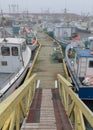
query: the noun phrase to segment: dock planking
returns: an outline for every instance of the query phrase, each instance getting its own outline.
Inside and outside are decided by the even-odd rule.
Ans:
[[[42,34],[39,34],[39,42],[41,45],[41,49],[39,53],[39,55],[33,70],[32,73],[37,73],[37,77],[40,81],[40,87],[43,88],[50,88],[52,87],[53,89],[54,85],[56,79],[57,81],[57,74],[61,74],[61,75],[65,76],[65,75],[62,62],[55,61],[51,60],[51,55],[53,54],[54,50],[57,47],[54,44],[52,39],[44,33],[40,33]]]

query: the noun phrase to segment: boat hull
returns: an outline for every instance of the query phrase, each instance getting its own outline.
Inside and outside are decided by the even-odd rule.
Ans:
[[[93,100],[93,86],[82,86],[80,82],[79,83],[79,79],[77,82],[77,78],[74,74],[74,73],[69,67],[67,63],[68,62],[66,62],[69,73],[70,74],[73,85],[73,89],[78,95],[80,99],[85,100]]]
[[[64,40],[58,40],[56,37],[55,40],[61,45],[62,49],[64,55],[65,54],[65,50],[68,45],[69,44],[74,42],[80,40],[80,35],[78,34],[70,40],[66,40],[62,39]]]
[[[91,31],[86,29],[77,28],[75,29],[79,32],[87,33],[91,33]]]
[[[84,100],[93,100],[93,87],[88,87],[90,86],[86,87],[83,87],[79,88],[78,94],[81,99]]]
[[[54,36],[54,35],[53,31],[49,31],[51,32],[46,32],[49,36],[53,38]]]
[[[17,89],[22,82],[27,72],[28,68],[27,66],[24,70],[16,79],[9,87],[5,92],[0,95],[0,102],[4,100],[12,93]]]

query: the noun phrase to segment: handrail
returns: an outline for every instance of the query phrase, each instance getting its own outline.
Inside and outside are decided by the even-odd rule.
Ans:
[[[57,75],[58,83],[58,87],[62,103],[63,103],[67,114],[75,130],[85,130],[86,128],[85,129],[84,116],[90,125],[91,126],[93,127],[93,114],[89,109],[79,98],[77,94],[75,94],[71,88],[72,86],[73,85],[64,78],[64,77],[59,74]]]
[[[24,81],[26,81],[31,75],[31,73],[36,61],[41,47],[41,44],[37,41],[39,45],[39,47],[36,53],[32,63],[30,67],[29,71]]]
[[[0,129],[5,130],[14,130],[14,126],[16,129],[17,130],[21,129],[20,128],[20,122],[21,124],[28,111],[30,106],[30,104],[33,99],[34,94],[36,85],[36,74],[33,74],[27,81],[26,79],[26,83],[25,81],[23,85],[22,85],[15,91],[6,99],[2,102],[0,104]]]
[[[51,40],[55,40],[57,44],[59,47],[60,52],[62,57],[63,64],[65,75],[65,77],[69,82],[70,80],[67,69],[65,61],[62,50],[62,46],[60,45],[59,41],[58,41],[47,34],[50,38]]]
[[[59,44],[60,51],[63,58],[62,61],[63,59],[63,64],[65,75],[65,77],[69,82],[70,80],[67,69],[64,57],[62,52],[62,48],[60,44],[58,43],[56,44]]]

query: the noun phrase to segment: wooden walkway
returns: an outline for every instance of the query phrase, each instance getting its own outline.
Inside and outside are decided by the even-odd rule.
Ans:
[[[43,88],[49,88],[54,87],[55,80],[57,79],[57,75],[58,73],[64,76],[65,75],[64,72],[62,65],[63,64],[56,61],[51,60],[51,55],[53,54],[55,47],[55,46],[52,39],[50,38],[45,34],[41,34],[39,37],[39,41],[42,46],[38,57],[37,61],[33,70],[33,73],[37,73],[38,77],[38,78],[40,81],[40,87]]]
[[[33,70],[33,73],[37,73],[37,79],[40,80],[40,90],[38,89],[35,95],[34,100],[31,105],[30,109],[27,116],[22,125],[21,130],[72,130],[72,129],[69,122],[68,117],[67,117],[63,107],[61,104],[60,97],[59,99],[58,92],[56,93],[51,92],[53,91],[53,88],[55,92],[56,91],[55,86],[55,80],[57,80],[57,75],[58,73],[64,76],[65,76],[64,70],[63,67],[62,62],[60,63],[57,61],[55,61],[51,60],[51,54],[53,54],[55,47],[55,46],[52,39],[47,36],[47,34],[41,33],[43,34],[39,34],[39,41],[42,46],[36,63]],[[59,110],[56,109],[58,109],[57,104],[59,104]],[[62,117],[59,119],[60,115]],[[63,109],[63,114],[62,112]],[[65,116],[65,120],[64,118]]]

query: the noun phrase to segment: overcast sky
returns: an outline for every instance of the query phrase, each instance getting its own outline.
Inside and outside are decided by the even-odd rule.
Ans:
[[[81,14],[82,13],[87,13],[85,14],[89,13],[93,15],[93,0],[0,0],[0,9],[4,11],[2,12],[7,12],[5,11],[9,12],[9,11],[11,12],[15,11],[15,12],[19,11],[20,12],[26,11],[31,12],[46,12],[44,11],[48,10],[52,13],[53,12],[63,12],[64,8],[68,8],[67,9],[68,12]],[[13,9],[13,5],[15,5],[14,11]]]

